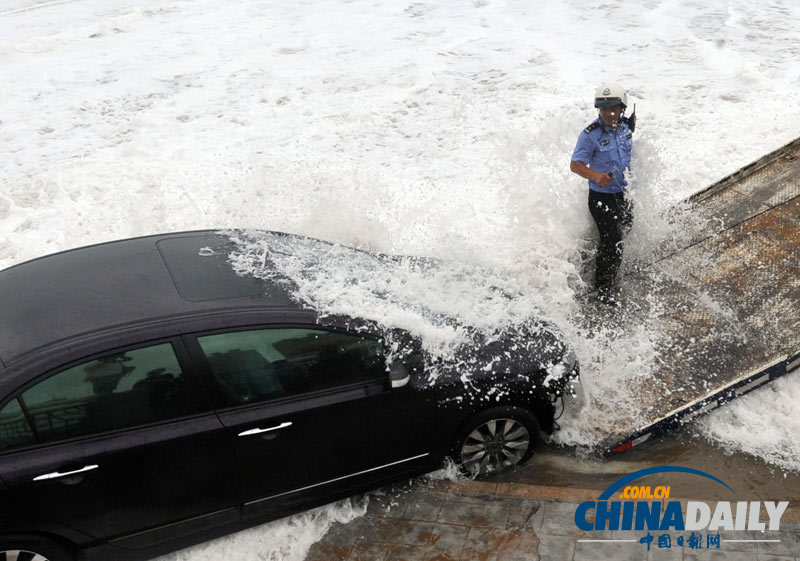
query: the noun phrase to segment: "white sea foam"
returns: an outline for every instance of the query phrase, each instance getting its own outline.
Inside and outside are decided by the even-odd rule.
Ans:
[[[797,404],[800,397],[800,387],[796,374],[771,383],[767,386],[740,398],[735,402],[716,410],[698,424],[700,433],[727,449],[734,451],[744,451],[757,456],[784,469],[796,472],[800,472],[800,453],[798,449],[797,436],[800,429],[800,418],[797,413]]]
[[[338,523],[345,524],[365,513],[369,498],[365,496],[345,500],[259,526],[157,558],[160,561],[215,561],[221,559],[234,559],[242,561],[302,561],[313,544],[321,539],[332,525]]]
[[[622,403],[656,359],[650,325],[627,326],[622,330],[587,326],[573,297],[584,287],[583,249],[591,245],[592,225],[586,208],[585,183],[568,171],[569,157],[580,130],[595,116],[590,97],[599,81],[615,80],[628,87],[639,117],[631,185],[637,219],[625,252],[629,260],[643,260],[678,234],[670,208],[685,197],[800,134],[800,7],[782,2],[733,0],[723,3],[635,0],[621,5],[580,1],[531,3],[523,0],[409,3],[327,0],[305,2],[198,0],[194,2],[7,0],[0,11],[0,66],[5,87],[0,122],[0,268],[62,249],[111,239],[180,229],[257,228],[295,232],[376,251],[430,256],[458,263],[451,275],[406,287],[436,298],[443,310],[501,324],[532,311],[555,323],[576,348],[591,404],[585,416],[563,420],[562,441],[588,445],[600,438],[608,407]],[[782,382],[767,408],[757,395],[728,406],[705,421],[708,433],[726,445],[800,470],[799,434],[791,421],[800,385],[795,376]],[[386,319],[422,330],[428,325],[408,300],[383,314]],[[519,294],[511,307],[501,299],[483,301],[494,275]],[[358,299],[340,300],[357,312]]]

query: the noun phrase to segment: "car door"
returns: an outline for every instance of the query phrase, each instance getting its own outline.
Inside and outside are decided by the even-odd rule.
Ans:
[[[223,407],[218,413],[235,443],[246,515],[262,514],[368,485],[373,482],[416,470],[432,461],[434,403],[428,396],[409,387],[392,389],[381,342],[376,339],[356,334],[313,327],[283,326],[199,335],[194,344],[207,361],[209,376],[218,390]]]
[[[231,443],[214,413],[195,373],[190,368],[180,338],[138,348],[118,350],[82,361],[44,377],[21,389],[0,408],[0,475],[14,498],[43,520],[61,523],[96,539],[108,539],[122,547],[144,547],[239,518],[235,466]]]

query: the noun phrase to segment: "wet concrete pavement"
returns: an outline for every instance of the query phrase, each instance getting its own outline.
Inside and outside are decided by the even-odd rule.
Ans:
[[[700,561],[800,561],[800,474],[784,471],[745,454],[730,454],[684,429],[612,458],[580,457],[575,450],[545,446],[524,467],[483,481],[438,481],[424,477],[370,494],[367,514],[347,524],[336,524],[310,551],[305,561],[648,561],[661,560]],[[694,476],[675,474],[655,474],[636,482],[653,487],[663,484],[671,486],[671,498],[710,501],[747,501],[789,500],[789,507],[782,517],[780,532],[721,532],[719,548],[709,548],[705,534],[700,549],[692,549],[685,540],[684,546],[659,547],[656,534],[649,550],[638,541],[648,532],[601,531],[581,532],[573,519],[579,503],[597,498],[614,480],[638,470],[662,465],[680,465],[704,471],[721,479],[736,492],[736,496],[717,483]],[[683,534],[686,541],[690,532],[671,532],[671,541]],[[775,541],[729,541],[742,540],[779,540]]]
[[[672,486],[673,495],[700,500],[790,500],[800,505],[800,473],[784,470],[766,462],[760,458],[741,453],[729,453],[693,433],[690,426],[655,438],[641,447],[606,458],[595,456],[582,457],[576,450],[552,446],[544,448],[525,465],[510,473],[497,476],[496,481],[534,485],[603,490],[614,481],[632,472],[649,467],[671,465],[690,467],[713,475],[725,481],[737,494],[738,498],[732,498],[729,490],[714,482],[693,476],[677,474],[655,475],[647,477],[646,484],[654,486],[664,484]]]
[[[794,509],[784,515],[780,532],[722,532],[718,544],[708,543],[708,535],[700,533],[699,545],[689,543],[689,532],[671,532],[670,547],[658,542],[656,534],[649,548],[639,541],[649,533],[642,531],[603,531],[583,532],[577,528],[573,517],[581,501],[596,499],[601,491],[595,490],[486,481],[448,482],[421,478],[405,484],[388,488],[371,497],[366,515],[346,524],[336,524],[308,553],[306,561],[642,561],[669,560],[692,561],[798,561],[800,554],[800,510]],[[682,534],[685,541],[679,546],[677,540]]]

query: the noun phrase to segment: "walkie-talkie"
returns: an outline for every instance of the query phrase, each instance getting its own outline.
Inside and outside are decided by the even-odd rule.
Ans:
[[[635,130],[636,122],[636,116],[635,112],[636,108],[636,104],[634,104],[632,113],[631,113],[630,117],[627,117],[626,121],[631,132],[632,134]]]

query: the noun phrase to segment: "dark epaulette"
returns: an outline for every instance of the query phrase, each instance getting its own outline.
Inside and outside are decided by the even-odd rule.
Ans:
[[[590,133],[594,130],[600,126],[600,124],[599,123],[595,121],[588,126],[584,129],[584,133]]]

